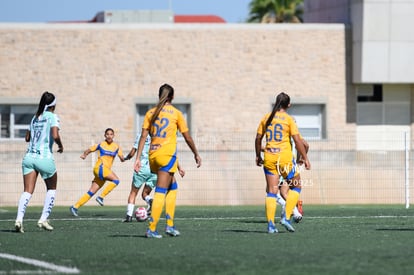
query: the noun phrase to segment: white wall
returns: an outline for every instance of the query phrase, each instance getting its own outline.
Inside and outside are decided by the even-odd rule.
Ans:
[[[414,83],[414,31],[413,27],[414,11],[414,0],[354,0],[351,5],[353,37],[353,83]]]

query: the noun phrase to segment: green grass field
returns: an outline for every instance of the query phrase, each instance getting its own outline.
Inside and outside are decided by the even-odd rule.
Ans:
[[[87,206],[80,209],[80,218],[73,218],[66,207],[55,207],[51,216],[51,224],[56,228],[52,233],[37,228],[36,223],[40,215],[41,208],[29,206],[24,223],[25,234],[14,233],[15,207],[0,208],[0,274],[58,274],[69,273],[92,274],[336,274],[414,274],[414,210],[398,206],[318,206],[304,205],[305,214],[303,221],[295,226],[296,232],[291,234],[278,224],[279,234],[268,234],[262,206],[190,207],[177,207],[176,224],[182,235],[176,238],[165,236],[161,239],[148,239],[144,237],[147,223],[121,223],[125,213],[125,207],[97,207]],[[157,231],[162,232],[166,222],[162,218]]]

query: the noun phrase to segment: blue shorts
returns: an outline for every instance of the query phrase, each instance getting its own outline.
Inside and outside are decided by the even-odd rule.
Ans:
[[[143,166],[138,173],[134,171],[132,182],[135,187],[139,189],[144,183],[152,189],[154,189],[156,185],[157,179],[157,175],[152,173],[151,172],[149,166]]]
[[[45,179],[51,178],[56,172],[56,167],[54,159],[46,158],[42,159],[34,157],[29,154],[26,154],[23,159],[22,164],[22,169],[23,175],[26,175],[34,171],[35,171],[39,172],[42,178]]]

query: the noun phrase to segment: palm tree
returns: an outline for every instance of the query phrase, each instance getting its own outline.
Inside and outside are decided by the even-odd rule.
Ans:
[[[302,18],[303,12],[303,0],[252,0],[249,5],[250,10],[249,17],[246,22],[255,23],[299,23],[303,22]]]

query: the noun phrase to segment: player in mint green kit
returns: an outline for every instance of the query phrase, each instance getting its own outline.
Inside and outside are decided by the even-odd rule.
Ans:
[[[151,191],[156,187],[157,175],[151,172],[149,164],[149,150],[151,142],[151,137],[148,135],[145,141],[144,148],[142,153],[140,159],[142,165],[139,172],[134,171],[132,180],[131,189],[128,199],[127,212],[124,222],[131,222],[135,204],[136,197],[141,186],[144,185],[141,195],[143,200],[147,202],[147,212],[149,217],[151,214],[151,207],[153,199],[150,195]],[[136,137],[133,147],[129,153],[125,156],[124,160],[129,160],[135,155],[138,148],[139,141],[141,134],[139,133]],[[177,165],[180,176],[184,178],[185,172],[182,168],[179,163]],[[173,188],[177,189],[178,187],[177,181],[174,176],[173,183],[174,183]],[[166,213],[167,217],[168,219],[168,213]],[[168,200],[166,203],[170,203]]]
[[[51,93],[45,91],[42,95],[36,114],[31,120],[30,127],[26,134],[25,140],[29,143],[27,150],[22,162],[22,169],[24,181],[24,190],[19,199],[17,215],[15,223],[15,228],[17,232],[24,233],[23,226],[23,220],[27,206],[31,198],[34,191],[37,178],[39,173],[44,180],[46,185],[47,191],[42,213],[38,223],[38,227],[50,231],[54,230],[47,220],[54,205],[57,182],[57,173],[52,148],[55,142],[58,146],[57,152],[62,153],[63,147],[59,133],[60,127],[60,122],[58,117],[54,112],[56,105],[56,97]]]
[[[147,210],[150,215],[150,210],[153,198],[150,195],[150,193],[156,184],[157,178],[156,174],[151,173],[149,165],[149,147],[151,143],[151,139],[148,135],[145,143],[144,148],[140,157],[141,162],[142,166],[139,172],[134,171],[132,181],[130,193],[128,199],[127,211],[126,216],[124,222],[131,222],[133,213],[135,207],[135,203],[136,197],[140,188],[144,185],[142,192],[142,198],[147,204]],[[134,144],[127,156],[123,159],[127,160],[131,159],[136,153],[140,137],[140,132],[136,137]]]

